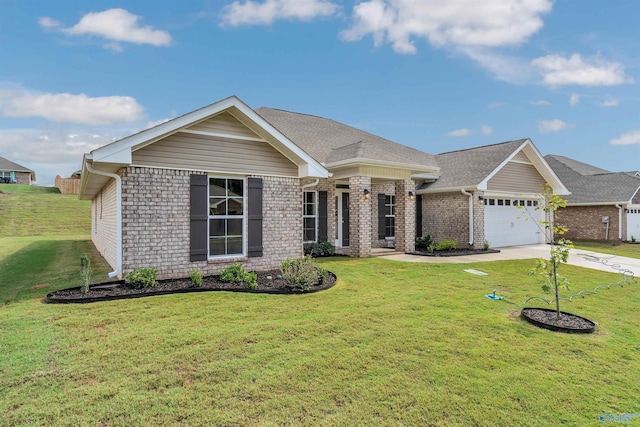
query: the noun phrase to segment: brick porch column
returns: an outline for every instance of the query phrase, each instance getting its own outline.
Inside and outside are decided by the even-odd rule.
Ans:
[[[401,252],[410,253],[415,250],[415,222],[416,218],[415,183],[413,180],[400,180],[395,182],[395,250]],[[413,200],[408,199],[409,192],[413,192],[414,196]]]
[[[365,199],[363,195],[365,189],[371,191],[371,181],[370,177],[359,176],[349,177],[349,216],[350,238],[350,255],[353,257],[367,257],[371,255],[371,213],[373,198]]]

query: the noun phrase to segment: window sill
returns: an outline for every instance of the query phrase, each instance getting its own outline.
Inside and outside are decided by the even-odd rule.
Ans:
[[[236,256],[225,257],[215,258],[208,258],[207,260],[207,264],[225,264],[223,263],[245,262],[249,260],[248,256],[243,255],[240,255]]]

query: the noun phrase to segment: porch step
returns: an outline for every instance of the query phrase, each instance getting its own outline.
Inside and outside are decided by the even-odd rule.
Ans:
[[[377,257],[403,253],[402,252],[398,252],[393,248],[372,248],[371,253],[371,257]],[[337,248],[335,252],[336,254],[345,255],[350,255],[350,251],[348,247],[344,248]]]

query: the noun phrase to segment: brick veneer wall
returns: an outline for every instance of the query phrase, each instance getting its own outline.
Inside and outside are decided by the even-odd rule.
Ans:
[[[349,204],[350,216],[349,220],[350,232],[350,255],[353,257],[367,257],[371,255],[371,228],[372,224],[371,217],[371,208],[373,201],[373,196],[366,200],[363,196],[364,189],[371,190],[371,181],[370,177],[360,176],[349,177],[349,187],[350,193]]]
[[[395,249],[401,252],[412,253],[415,249],[415,224],[416,216],[415,212],[416,206],[415,200],[409,200],[408,195],[410,191],[415,193],[415,182],[412,180],[400,180],[395,182],[396,203],[395,224]]]
[[[562,236],[569,239],[578,239],[605,240],[606,234],[606,224],[601,221],[602,216],[609,216],[609,240],[615,241],[620,239],[618,238],[619,222],[619,210],[614,206],[567,206],[569,207],[559,209],[556,213],[556,224],[567,227],[568,231]],[[622,232],[623,240],[626,236],[626,214],[623,212],[623,228]]]
[[[469,239],[469,197],[457,191],[457,193],[436,193],[423,195],[423,236],[430,235],[436,243],[446,239],[456,239],[460,248],[468,247]],[[484,244],[484,207],[478,199],[481,193],[474,193],[474,248],[482,248]]]
[[[198,262],[190,262],[190,236],[189,175],[196,172],[150,168],[128,167],[123,173],[123,275],[138,267],[157,267],[159,278],[186,277],[192,268],[198,268],[205,274],[214,274],[238,260],[249,270],[264,270],[279,268],[281,260],[287,257],[300,257],[302,253],[302,196],[300,180],[293,178],[261,177],[263,181],[263,256],[254,258],[216,259]]]
[[[31,176],[32,175],[28,172],[15,172],[15,180],[17,184],[32,185]]]

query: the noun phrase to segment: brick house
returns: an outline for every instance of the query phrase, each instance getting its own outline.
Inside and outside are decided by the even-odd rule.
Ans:
[[[459,186],[445,191],[434,186],[441,179],[449,180],[447,156],[442,154],[442,165],[434,156],[326,118],[268,108],[253,110],[236,97],[231,97],[97,149],[84,156],[79,198],[92,200],[92,241],[114,270],[110,275],[120,277],[137,267],[156,267],[160,277],[185,277],[192,268],[199,268],[206,274],[214,274],[237,260],[250,270],[278,268],[283,258],[302,256],[303,242],[330,241],[357,257],[370,256],[372,248],[392,246],[399,252],[413,252],[415,236],[424,232],[444,238],[454,238],[464,227],[458,208],[470,206]],[[522,175],[522,164],[541,173],[534,181],[548,180],[559,190],[564,189],[530,140],[500,145],[500,155],[493,157],[484,177],[485,181],[498,176],[490,185],[462,186],[462,190],[470,190],[474,208],[484,195],[503,196],[501,205],[509,195],[532,201],[534,197],[533,184],[526,185],[527,197],[515,187],[503,192],[498,185],[513,173],[510,183],[531,179],[530,175]],[[483,205],[479,205],[472,216],[475,227],[473,246],[484,240]],[[476,160],[473,153],[465,157],[473,164]],[[482,155],[493,153],[496,148],[486,148]]]
[[[0,156],[0,182],[9,182],[27,185],[32,185],[36,180],[36,176],[34,171],[11,161]]]
[[[567,227],[568,231],[565,236],[571,239],[581,239],[623,241],[640,239],[640,175],[636,172],[612,172],[562,156],[548,155],[544,158],[572,193],[566,197],[568,206],[557,213],[557,222]]]
[[[549,183],[556,194],[568,194],[567,190],[529,138],[507,142],[439,154],[435,158],[442,171],[438,180],[427,181],[418,188],[418,205],[422,213],[422,233],[431,235],[434,240],[455,239],[474,248],[482,248],[486,242],[492,247],[498,247],[544,243],[549,240],[541,223],[545,211],[538,208],[545,183]]]

